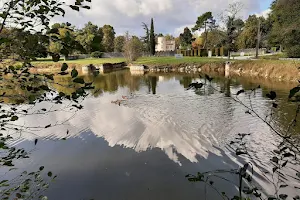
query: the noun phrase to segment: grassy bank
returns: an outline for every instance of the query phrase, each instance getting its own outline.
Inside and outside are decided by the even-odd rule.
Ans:
[[[300,66],[300,61],[272,60],[261,59],[259,60],[232,60],[232,66],[230,70],[231,73],[241,76],[266,78],[279,80],[282,81],[292,81],[294,82],[300,80],[300,70],[298,69]],[[149,67],[164,66],[168,66],[174,68],[179,68],[187,66],[195,66],[203,71],[212,71],[219,72],[223,73],[225,60],[217,58],[191,57],[185,57],[182,59],[177,59],[174,57],[143,57],[132,63],[138,65],[145,65]],[[99,59],[83,59],[66,61],[69,64],[70,68],[77,67],[75,68],[81,69],[81,67],[86,65],[91,64],[97,65],[105,63],[114,63],[123,62],[126,60],[123,58],[101,58]],[[60,68],[62,63],[66,62],[62,60],[60,62],[56,63],[50,60],[39,60],[32,63],[38,68],[36,69],[43,71],[56,70]]]
[[[197,64],[216,63],[221,63],[225,62],[221,59],[216,58],[198,57],[185,57],[181,59],[177,59],[174,57],[144,57],[139,59],[133,63],[136,64],[141,64],[149,66],[169,66],[187,64]]]
[[[300,72],[299,68],[300,66],[300,62],[298,61],[294,61],[274,60],[251,60],[247,61],[236,61],[232,63],[232,66],[230,70],[231,73],[236,74],[242,76],[254,77],[258,77],[268,79],[275,79],[280,81],[297,82],[300,80]]]
[[[143,57],[136,60],[138,61],[133,62],[133,64],[141,65],[142,64],[151,66],[164,65],[173,65],[186,63],[187,64],[197,63],[201,63],[222,62],[222,60],[220,59],[215,58],[193,57],[185,57],[182,59],[177,59],[174,57]],[[56,63],[49,59],[40,59],[37,61],[33,62],[33,65],[40,68],[48,67],[53,66],[53,67],[58,66],[65,62],[66,63],[76,65],[85,65],[92,64],[97,65],[105,63],[112,63],[125,62],[125,58],[92,58],[90,59],[85,59],[71,60],[67,61],[61,60],[57,62]]]
[[[83,65],[81,66],[92,64],[97,65],[107,63],[114,63],[125,62],[125,58],[90,58],[88,59],[69,60],[66,61],[62,60],[61,60],[58,62],[54,62],[50,59],[40,59],[37,61],[32,62],[32,64],[38,67],[46,67],[60,65],[63,63],[78,65]]]

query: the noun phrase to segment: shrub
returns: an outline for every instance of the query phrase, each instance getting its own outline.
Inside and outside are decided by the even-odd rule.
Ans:
[[[97,51],[91,53],[91,57],[96,58],[101,58],[103,54],[104,53]]]
[[[142,57],[143,45],[143,44],[138,37],[129,35],[128,31],[125,36],[125,41],[123,49],[124,51],[124,55],[126,59],[127,62],[130,63],[133,61],[136,61],[141,55]]]
[[[291,47],[290,47],[286,49],[287,55],[289,58],[300,58],[300,45],[296,45]]]
[[[207,57],[208,55],[208,51],[205,49],[201,49],[200,52],[200,56],[203,57]]]

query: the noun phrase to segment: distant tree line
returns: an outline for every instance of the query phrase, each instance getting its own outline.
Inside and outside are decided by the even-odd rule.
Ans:
[[[4,28],[0,35],[2,39],[9,40],[9,43],[2,43],[0,46],[0,50],[2,58],[13,57],[21,60],[32,59],[49,55],[55,56],[60,55],[68,56],[77,53],[90,54],[94,52],[113,52],[114,50],[119,51],[122,45],[122,41],[118,36],[116,39],[114,28],[110,25],[104,25],[103,27],[99,27],[90,22],[88,22],[82,29],[78,29],[70,24],[68,23],[54,23],[47,32],[31,32],[16,28]],[[118,45],[114,45],[116,40]]]
[[[147,24],[143,23],[143,27],[146,32],[145,36],[140,38],[136,36],[128,36],[129,32],[122,35],[116,36],[116,34],[113,26],[109,25],[104,25],[102,28],[89,21],[82,29],[79,29],[69,23],[54,23],[47,32],[25,31],[22,29],[6,27],[3,30],[0,34],[1,39],[6,40],[11,42],[6,42],[0,43],[0,59],[11,58],[18,60],[34,60],[37,58],[52,56],[54,61],[58,61],[61,55],[67,57],[71,55],[84,54],[89,54],[93,57],[101,57],[103,52],[124,52],[128,47],[128,43],[126,48],[126,41],[128,42],[128,38],[134,38],[134,42],[139,48],[139,52],[135,55],[141,55],[141,52],[151,53],[151,55],[155,55],[155,47],[157,35],[154,32],[154,23],[152,18],[151,21],[151,28],[149,29]],[[171,38],[174,36],[168,36]],[[137,44],[138,41],[141,44]]]
[[[300,7],[300,1],[296,0],[275,0],[271,5],[271,11],[267,17],[251,15],[245,21],[237,16],[243,7],[241,3],[237,3],[230,5],[229,9],[225,10],[224,14],[218,22],[210,11],[198,17],[194,27],[190,30],[187,26],[177,39],[177,48],[205,48],[209,49],[224,46],[230,51],[236,51],[240,49],[253,48],[265,48],[270,49],[272,48],[284,51],[288,57],[300,57],[300,25],[300,17],[299,13]],[[203,33],[198,36],[192,33],[196,31],[200,31]]]

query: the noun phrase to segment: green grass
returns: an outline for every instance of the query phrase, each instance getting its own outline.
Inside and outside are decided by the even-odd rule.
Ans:
[[[189,64],[195,64],[216,63],[220,63],[225,61],[225,59],[216,58],[198,57],[185,57],[181,59],[177,59],[174,57],[143,57],[132,63],[132,64],[153,66],[157,65],[158,66],[166,65]],[[69,64],[74,64],[85,65],[92,64],[97,65],[105,63],[113,63],[124,62],[126,58],[93,58],[89,59],[82,59],[66,61],[62,60],[57,63],[63,63],[65,62]],[[245,63],[252,62],[256,63],[256,62],[260,63],[269,64],[292,64],[299,63],[299,61],[290,61],[270,59],[262,59],[254,61],[244,60],[233,60],[234,62]],[[40,60],[34,62],[32,63],[38,65],[43,66],[41,65],[45,64],[45,67],[50,65],[48,64],[54,64],[53,60],[47,59],[38,59]]]
[[[161,65],[176,64],[187,63],[185,64],[194,63],[208,63],[217,62],[221,62],[224,60],[217,58],[198,57],[185,57],[181,59],[177,59],[174,57],[143,57],[134,62],[135,64],[154,65]]]
[[[278,54],[271,55],[265,56],[259,56],[259,59],[274,60],[279,60],[281,58],[287,58],[287,55],[284,53],[280,53]]]
[[[222,59],[215,58],[199,57],[185,57],[181,59],[177,59],[174,57],[143,57],[136,60],[138,61],[133,62],[133,64],[156,65],[179,64],[184,63],[188,64],[191,63],[205,63],[218,62],[222,62]],[[97,65],[98,64],[109,63],[113,63],[124,62],[126,58],[93,58],[89,59],[85,59],[71,60],[67,61],[61,60],[57,63],[65,63],[63,62],[70,64],[80,64],[84,65],[93,64]],[[40,65],[45,64],[50,64],[55,63],[50,59],[37,59],[39,60],[33,62],[32,64]]]
[[[112,63],[124,62],[125,60],[125,58],[87,58],[89,59],[85,59],[71,60],[65,61],[62,59],[57,63],[65,63],[84,64],[82,65],[95,64]],[[44,64],[55,63],[51,60],[53,59],[38,59],[38,60],[31,63],[36,64],[41,64],[46,63]]]

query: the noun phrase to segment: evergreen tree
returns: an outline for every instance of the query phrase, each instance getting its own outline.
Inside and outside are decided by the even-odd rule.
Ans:
[[[151,20],[150,38],[150,51],[151,55],[155,55],[155,37],[154,28],[153,17]]]

